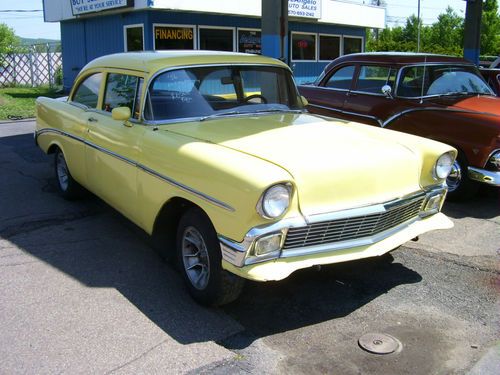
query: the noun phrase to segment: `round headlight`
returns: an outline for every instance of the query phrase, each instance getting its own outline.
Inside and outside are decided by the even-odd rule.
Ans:
[[[440,156],[436,163],[435,168],[435,173],[436,177],[440,179],[444,179],[448,177],[451,172],[454,161],[454,158],[452,153],[448,152]]]
[[[290,202],[290,189],[285,185],[281,184],[277,184],[267,189],[263,195],[260,204],[260,206],[258,210],[261,215],[268,218],[275,218],[281,216],[288,209]]]

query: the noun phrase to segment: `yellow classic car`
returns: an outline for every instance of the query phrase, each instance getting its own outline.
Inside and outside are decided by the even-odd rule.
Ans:
[[[99,196],[152,236],[166,254],[175,256],[190,293],[201,304],[218,305],[230,302],[239,296],[244,279],[263,281],[284,279],[297,269],[382,255],[427,231],[452,227],[451,221],[440,212],[447,190],[445,182],[455,158],[456,150],[447,145],[407,134],[308,114],[305,109],[306,100],[299,95],[288,66],[277,60],[257,55],[203,51],[171,51],[115,54],[99,58],[86,65],[78,76],[68,98],[61,100],[37,98],[36,144],[46,153],[55,155],[55,174],[61,195],[69,199],[77,198],[84,188]]]

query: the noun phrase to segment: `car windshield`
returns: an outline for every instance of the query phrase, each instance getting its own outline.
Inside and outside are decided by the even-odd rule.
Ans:
[[[158,75],[149,86],[144,115],[146,120],[157,121],[193,118],[204,119],[221,116],[282,111],[302,110],[302,104],[298,98],[298,93],[290,73],[284,68],[264,66],[210,66],[169,70]]]
[[[458,95],[470,95],[474,94],[483,95],[493,95],[492,91],[485,81],[481,77],[475,67],[462,65],[423,65],[402,68],[399,78],[396,95],[401,97],[412,98],[417,98],[431,96]]]

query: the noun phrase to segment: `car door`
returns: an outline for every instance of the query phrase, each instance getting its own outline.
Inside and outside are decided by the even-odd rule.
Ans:
[[[300,91],[307,99],[309,103],[308,107],[311,112],[323,115],[336,117],[345,118],[343,111],[344,104],[352,85],[356,67],[355,65],[345,65],[334,69],[331,73],[327,74],[321,82],[316,86],[301,86]]]
[[[384,121],[400,110],[401,102],[386,95],[382,91],[382,87],[389,86],[393,93],[395,88],[396,69],[389,66],[381,65],[360,65],[357,74],[353,89],[347,95],[343,109],[345,117],[351,120],[362,122],[372,125],[381,126]]]
[[[95,193],[126,216],[133,220],[137,217],[137,162],[140,151],[139,146],[145,128],[138,122],[140,97],[142,89],[143,78],[136,75],[119,72],[108,72],[105,78],[105,83],[98,109],[89,112],[87,145],[85,158],[86,162],[88,181]],[[112,118],[112,110],[119,107],[129,107],[133,117],[128,121],[120,121]]]

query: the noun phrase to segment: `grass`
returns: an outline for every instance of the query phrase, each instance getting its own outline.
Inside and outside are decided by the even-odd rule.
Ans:
[[[13,87],[11,88],[0,88],[0,120],[9,120],[9,117],[18,119],[21,118],[31,118],[35,117],[35,101],[37,97],[42,96],[54,97],[63,96],[58,92],[58,88],[42,87],[33,88],[29,87]]]

